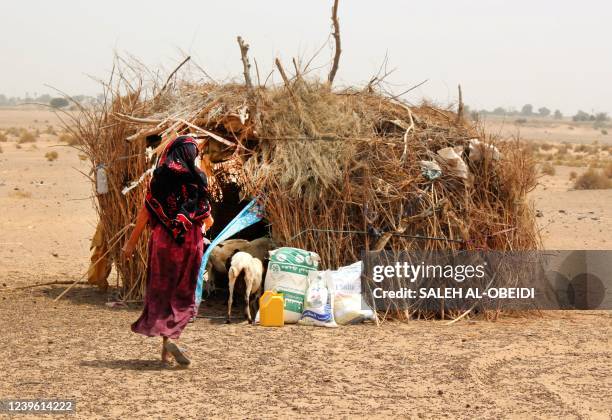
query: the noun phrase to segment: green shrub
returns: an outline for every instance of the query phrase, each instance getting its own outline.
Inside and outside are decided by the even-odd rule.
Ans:
[[[63,108],[69,105],[69,101],[68,100],[64,98],[58,97],[59,98],[55,98],[51,99],[50,104],[51,107],[56,108]]]

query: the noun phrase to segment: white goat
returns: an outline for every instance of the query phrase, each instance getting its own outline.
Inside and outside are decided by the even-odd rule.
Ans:
[[[224,241],[213,249],[210,255],[207,265],[208,280],[206,281],[207,288],[218,288],[223,286],[223,281],[228,274],[229,266],[231,262],[231,257],[238,251],[246,252],[262,261],[266,260],[269,251],[276,247],[272,239],[268,237],[262,237],[251,241],[240,239],[232,239]]]
[[[264,269],[262,261],[245,252],[236,252],[231,259],[231,264],[228,270],[229,286],[228,311],[227,316],[227,323],[231,323],[231,312],[233,300],[233,293],[235,284],[238,278],[242,275],[246,286],[245,293],[245,314],[250,324],[252,321],[250,307],[250,297],[254,295],[253,303],[257,303],[257,298],[260,293],[262,286],[263,273]]]

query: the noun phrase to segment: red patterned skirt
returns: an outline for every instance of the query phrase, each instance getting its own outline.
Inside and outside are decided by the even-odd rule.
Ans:
[[[162,224],[151,221],[151,234],[149,244],[149,255],[147,271],[147,280],[143,311],[140,317],[131,327],[131,331],[148,336],[161,336],[175,339],[179,337],[182,331],[195,314],[195,293],[197,278],[203,252],[203,236],[200,224],[194,224],[192,228],[185,233],[184,243],[178,244]]]

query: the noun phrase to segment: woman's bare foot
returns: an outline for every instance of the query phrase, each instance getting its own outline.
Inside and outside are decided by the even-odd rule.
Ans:
[[[178,347],[177,344],[167,339],[164,343],[164,349],[172,355],[177,363],[182,367],[187,367],[192,363],[186,355],[185,352]]]
[[[162,363],[167,365],[171,364],[171,356],[167,349],[166,348],[166,343],[168,342],[168,338],[167,337],[163,337],[163,342],[162,346],[161,359]]]

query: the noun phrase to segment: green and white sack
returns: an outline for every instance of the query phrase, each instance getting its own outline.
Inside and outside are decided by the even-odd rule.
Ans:
[[[304,299],[308,285],[308,273],[311,271],[316,271],[319,265],[320,259],[318,254],[300,249],[287,247],[282,247],[270,252],[270,259],[265,280],[264,290],[271,290],[283,294],[285,303],[284,310],[285,323],[297,323],[301,317],[303,311]]]

